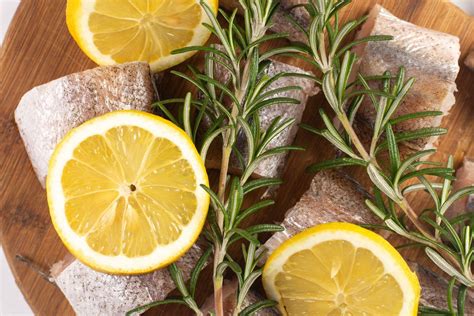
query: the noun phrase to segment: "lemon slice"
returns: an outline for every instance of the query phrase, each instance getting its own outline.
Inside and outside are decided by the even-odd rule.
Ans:
[[[172,55],[171,51],[188,46],[203,45],[210,36],[210,31],[201,24],[210,21],[197,0],[67,0],[66,20],[69,31],[85,54],[99,65],[108,65],[133,61],[145,61],[150,64],[152,71],[160,71],[178,64],[191,56],[193,52]],[[218,0],[204,0],[216,14],[218,6]]]
[[[154,115],[138,111],[116,111],[93,119],[70,131],[56,148],[50,161],[47,180],[47,194],[51,217],[55,228],[67,248],[80,260],[94,269],[110,273],[126,274],[145,273],[164,266],[176,260],[188,250],[196,240],[204,224],[209,204],[209,197],[200,185],[209,185],[204,165],[190,138],[179,128],[166,120]]]
[[[285,315],[341,315],[354,316],[361,315],[372,316],[416,315],[420,292],[420,286],[417,278],[397,251],[381,236],[355,225],[346,223],[330,223],[316,226],[296,235],[285,242],[270,256],[263,270],[263,284],[269,298],[277,301],[280,311]]]

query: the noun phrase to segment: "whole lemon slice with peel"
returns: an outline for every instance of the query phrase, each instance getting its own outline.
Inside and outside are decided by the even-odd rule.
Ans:
[[[57,146],[50,161],[47,180],[47,194],[51,217],[55,228],[67,248],[80,260],[94,269],[108,273],[127,274],[145,273],[164,266],[176,260],[192,246],[201,231],[205,221],[209,205],[209,196],[200,185],[208,185],[208,179],[204,165],[190,138],[179,128],[167,120],[145,112],[127,110],[112,112],[90,120],[69,132]]]
[[[174,50],[188,46],[202,45],[209,39],[210,31],[201,23],[210,21],[198,0],[67,0],[66,20],[69,31],[79,46],[87,56],[100,65],[108,65],[136,61],[145,61],[150,64],[152,71],[160,71],[178,64],[191,56],[195,52],[188,52],[175,55],[170,53]],[[218,0],[205,0],[208,6],[217,14]]]
[[[331,316],[341,315],[353,316],[362,315],[371,316],[416,315],[420,293],[420,286],[417,278],[397,251],[384,239],[375,233],[356,225],[345,223],[330,223],[316,226],[296,235],[283,243],[270,257],[264,267],[263,274],[263,284],[268,297],[278,302],[279,309],[285,315],[326,315]]]

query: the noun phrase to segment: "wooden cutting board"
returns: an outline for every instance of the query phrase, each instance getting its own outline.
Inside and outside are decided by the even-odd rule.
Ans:
[[[68,33],[65,22],[65,0],[22,0],[9,29],[1,50],[0,91],[0,239],[17,283],[34,312],[40,315],[73,315],[71,307],[56,286],[44,280],[37,272],[15,259],[16,255],[27,256],[46,271],[54,263],[63,258],[66,253],[50,222],[45,193],[36,178],[18,133],[13,117],[13,113],[22,95],[35,86],[68,74],[94,67],[94,63],[81,52]],[[455,35],[461,39],[462,61],[474,41],[474,20],[452,4],[441,0],[356,0],[344,11],[343,19],[359,17],[367,12],[378,1],[397,16],[419,25]],[[462,65],[457,82],[459,91],[456,95],[456,104],[450,115],[444,119],[443,125],[449,128],[449,134],[441,138],[438,154],[433,158],[445,160],[449,154],[454,154],[457,166],[465,154],[474,158],[474,73]],[[312,176],[303,169],[311,163],[329,158],[332,152],[328,144],[302,130],[297,134],[296,144],[308,148],[304,153],[291,153],[284,178],[285,183],[279,191],[276,206],[254,221],[281,221],[286,210],[294,204],[308,187]],[[316,126],[321,126],[316,107],[325,103],[320,95],[309,100],[303,122]],[[175,96],[183,93],[182,82],[166,75],[160,90],[163,98]],[[420,205],[427,201],[420,197],[416,204]],[[181,309],[176,313],[181,315],[185,312]],[[210,292],[206,287],[201,293]],[[171,313],[169,308],[165,314]]]

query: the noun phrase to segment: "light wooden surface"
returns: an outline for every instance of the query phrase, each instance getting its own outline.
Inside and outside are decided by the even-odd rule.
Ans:
[[[18,254],[29,257],[46,270],[67,253],[50,223],[45,194],[34,174],[13,119],[13,112],[21,96],[33,87],[70,73],[94,67],[94,63],[81,52],[67,32],[64,13],[65,0],[23,0],[12,22],[1,51],[0,74],[0,239],[9,263],[19,286],[35,313],[41,315],[69,315],[74,313],[58,288],[43,279],[34,271],[14,258]],[[453,5],[440,0],[355,0],[344,12],[343,19],[358,17],[367,12],[375,2],[379,2],[396,15],[416,24],[456,35],[461,38],[462,60],[474,41],[474,20]],[[291,153],[284,177],[285,182],[280,189],[275,206],[254,219],[254,221],[280,221],[286,210],[294,204],[308,187],[312,176],[304,170],[310,163],[330,158],[333,151],[328,144],[304,131],[297,134],[296,145],[305,146],[306,152]],[[441,138],[439,152],[433,159],[445,160],[449,154],[454,154],[458,165],[464,155],[474,156],[474,73],[462,66],[457,82],[459,91],[456,95],[456,105],[449,116],[444,119],[443,126],[449,127],[449,134]],[[181,95],[185,89],[181,81],[166,75],[159,89],[164,98]],[[321,95],[309,100],[303,121],[314,126],[322,126],[317,113],[317,106],[326,106]],[[418,195],[414,204],[419,207],[426,203],[426,199]],[[209,282],[203,282],[202,298],[209,292]],[[183,309],[173,310],[175,314],[185,314]],[[160,313],[155,310],[149,314]]]

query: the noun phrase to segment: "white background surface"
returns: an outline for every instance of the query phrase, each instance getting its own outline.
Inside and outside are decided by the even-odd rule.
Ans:
[[[0,316],[23,316],[32,315],[31,309],[28,306],[15,283],[13,276],[8,266],[2,249],[0,244]],[[21,0],[0,0],[0,43],[2,43],[9,24],[20,1]],[[452,1],[468,12],[474,15],[474,0],[454,0]]]

